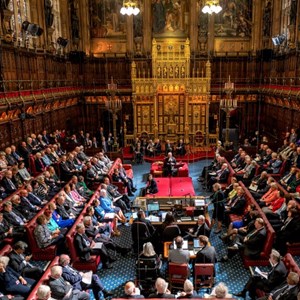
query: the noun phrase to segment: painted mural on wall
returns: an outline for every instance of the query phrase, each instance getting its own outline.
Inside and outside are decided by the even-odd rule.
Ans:
[[[252,0],[221,0],[220,3],[223,9],[218,15],[215,15],[215,37],[251,37],[252,21]]]
[[[152,29],[154,37],[183,37],[187,36],[188,31],[189,19],[189,11],[188,13],[189,6],[187,2],[189,0],[152,0]]]
[[[122,0],[90,0],[91,18],[91,38],[116,37],[124,37],[125,39],[126,33],[126,17],[120,14],[120,10],[122,6],[123,2]]]

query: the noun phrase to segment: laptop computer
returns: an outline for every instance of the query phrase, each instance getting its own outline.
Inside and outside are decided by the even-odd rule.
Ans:
[[[159,203],[149,203],[147,206],[147,211],[150,213],[154,212],[158,212],[160,208],[159,205]]]
[[[205,200],[203,199],[196,199],[194,200],[195,206],[196,207],[200,207],[205,206]]]
[[[184,240],[183,243],[182,249],[183,249],[187,250],[188,248],[188,240]],[[173,249],[177,249],[177,247],[175,241],[173,241]]]

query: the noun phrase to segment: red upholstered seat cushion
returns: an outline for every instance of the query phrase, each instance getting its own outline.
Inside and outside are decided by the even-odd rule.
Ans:
[[[170,188],[171,192],[170,195],[173,196],[186,196],[188,195],[195,196],[195,193],[192,180],[190,177],[173,177],[175,178],[170,178],[171,182],[170,183]]]

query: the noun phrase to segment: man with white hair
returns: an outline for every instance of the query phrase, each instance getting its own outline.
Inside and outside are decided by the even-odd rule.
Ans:
[[[36,293],[37,300],[53,300],[55,299],[51,297],[51,290],[49,286],[45,285],[40,285]]]
[[[175,298],[175,295],[171,294],[171,293],[168,289],[168,283],[162,278],[157,278],[155,285],[156,291],[156,293],[151,294],[150,293],[149,298]]]
[[[56,299],[59,300],[87,300],[90,298],[88,293],[73,288],[71,284],[62,277],[62,267],[60,266],[54,266],[51,268],[51,272],[49,281],[49,285],[51,289],[52,296]]]
[[[199,295],[194,291],[194,287],[192,282],[188,279],[186,279],[183,286],[184,290],[180,295],[178,298],[178,299],[195,298],[199,298]]]
[[[103,284],[97,274],[92,274],[92,276],[90,284],[84,282],[83,277],[85,276],[83,272],[79,272],[70,265],[70,258],[67,254],[62,254],[59,259],[59,263],[62,268],[62,277],[72,285],[74,289],[77,289],[81,291],[83,290],[92,289],[93,291],[94,296],[96,300],[102,299],[102,292],[105,298],[112,296],[112,293],[104,288]]]
[[[136,288],[135,284],[131,281],[130,281],[125,284],[124,289],[125,295],[122,296],[122,298],[128,298],[126,299],[133,298],[143,299],[145,297],[142,295],[140,295],[140,292],[138,288]]]
[[[256,299],[256,289],[261,289],[268,293],[282,283],[286,277],[287,274],[287,270],[284,264],[281,260],[280,254],[276,249],[272,249],[270,256],[270,263],[272,267],[271,271],[264,274],[266,278],[260,275],[255,275],[250,278],[244,287],[242,291],[233,295],[245,298],[248,290],[249,294],[252,299]]]

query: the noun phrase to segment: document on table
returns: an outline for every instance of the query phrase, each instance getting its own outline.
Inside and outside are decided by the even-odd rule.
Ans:
[[[102,249],[102,247],[103,243],[101,242],[96,242],[92,248],[95,249]]]
[[[86,272],[82,274],[82,282],[88,285],[91,284],[92,280],[92,275],[93,275],[92,271],[88,271],[90,272]]]
[[[261,276],[266,279],[268,278],[268,275],[260,270],[257,266],[255,269],[255,272],[259,274]]]

